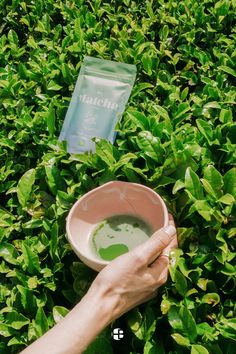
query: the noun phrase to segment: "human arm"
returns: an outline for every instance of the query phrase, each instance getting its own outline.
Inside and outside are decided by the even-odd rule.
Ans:
[[[117,258],[110,263],[99,273],[86,294],[80,302],[69,312],[67,316],[35,342],[20,353],[23,354],[80,354],[84,352],[87,347],[104,328],[114,320],[132,308],[155,296],[157,289],[166,281],[168,274],[168,257],[161,255],[157,258],[158,253],[169,253],[170,249],[177,246],[176,231],[172,221],[169,226],[156,232],[148,241],[129,252]]]

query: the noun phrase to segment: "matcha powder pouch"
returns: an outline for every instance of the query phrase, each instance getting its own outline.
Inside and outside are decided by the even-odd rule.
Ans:
[[[77,82],[67,112],[59,138],[60,141],[67,141],[67,150],[71,153],[81,153],[87,151],[94,151],[96,145],[92,140],[93,137],[98,137],[106,139],[113,143],[116,135],[115,130],[116,123],[121,117],[131,92],[132,87],[134,83],[136,75],[136,66],[134,65],[106,60],[86,56],[82,64]]]

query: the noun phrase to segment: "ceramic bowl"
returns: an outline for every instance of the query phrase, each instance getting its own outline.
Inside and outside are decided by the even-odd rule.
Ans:
[[[98,223],[107,218],[116,215],[131,215],[141,219],[150,225],[153,232],[163,227],[168,225],[168,210],[162,198],[155,192],[151,189],[143,185],[135,183],[118,181],[112,181],[90,191],[82,197],[74,204],[69,212],[66,225],[67,237],[72,248],[77,255],[83,262],[94,270],[99,271],[110,262],[98,259],[90,247],[90,237],[92,232]]]

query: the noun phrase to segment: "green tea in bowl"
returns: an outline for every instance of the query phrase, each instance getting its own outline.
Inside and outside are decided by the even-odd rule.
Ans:
[[[68,215],[66,224],[67,236],[69,242],[72,248],[78,256],[86,265],[99,272],[114,259],[120,255],[132,250],[147,240],[154,232],[163,227],[168,225],[168,211],[164,202],[160,196],[154,191],[148,187],[140,184],[121,181],[110,181],[90,191],[80,198],[72,207]]]
[[[105,261],[110,261],[123,254],[133,249],[147,240],[152,235],[152,230],[150,226],[143,220],[137,217],[130,215],[114,215],[98,223],[92,232],[90,238],[90,243],[93,250],[94,255]]]

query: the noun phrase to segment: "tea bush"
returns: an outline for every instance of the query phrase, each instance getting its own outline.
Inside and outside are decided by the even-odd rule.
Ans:
[[[42,334],[69,311],[83,295],[96,274],[81,263],[71,250],[65,238],[65,218],[72,204],[87,191],[110,180],[124,180],[145,184],[162,195],[175,218],[178,229],[179,247],[171,257],[170,278],[156,299],[135,309],[115,322],[112,326],[121,326],[125,332],[125,339],[117,344],[111,338],[111,327],[104,331],[85,353],[180,354],[236,354],[236,277],[236,134],[235,103],[236,51],[235,0],[168,0],[116,0],[106,1],[66,0],[1,0],[0,9],[0,181],[0,353],[16,353]],[[125,113],[117,127],[118,133],[114,146],[101,139],[96,139],[96,153],[70,156],[61,142],[57,149],[57,140],[84,55],[92,56],[135,64],[138,70],[137,79]]]

